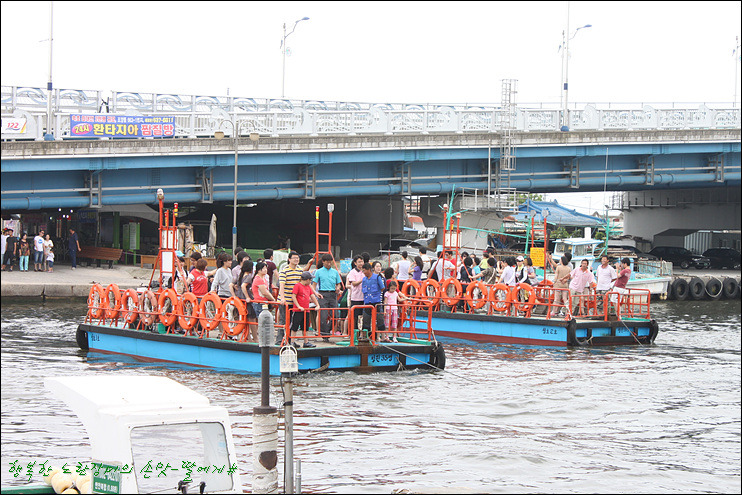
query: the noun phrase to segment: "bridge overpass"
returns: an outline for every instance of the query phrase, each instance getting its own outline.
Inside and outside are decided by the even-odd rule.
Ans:
[[[233,203],[235,156],[238,163],[237,198],[240,203],[270,200],[371,199],[426,195],[445,195],[460,187],[492,194],[501,189],[543,193],[564,192],[662,190],[740,187],[740,109],[704,104],[585,105],[569,112],[570,132],[559,132],[560,110],[541,105],[507,107],[494,105],[406,105],[297,101],[116,93],[104,101],[99,93],[58,90],[50,118],[42,90],[31,88],[3,87],[2,117],[25,121],[26,133],[7,133],[3,125],[1,206],[4,213],[69,208],[90,208],[134,204],[156,204],[155,191],[162,187],[169,203],[213,205]],[[169,117],[174,124],[172,138],[75,138],[72,130],[79,115],[96,114],[107,107],[113,113],[136,117]],[[228,139],[215,140],[215,132],[222,131]],[[54,136],[44,136],[49,121]]]

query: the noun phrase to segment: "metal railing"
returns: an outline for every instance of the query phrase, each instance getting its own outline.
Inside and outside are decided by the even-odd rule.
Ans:
[[[213,137],[215,131],[222,130],[228,136],[233,130],[225,121],[236,121],[240,133],[245,136],[254,131],[269,136],[389,134],[467,133],[501,133],[505,122],[515,131],[559,131],[562,110],[548,103],[519,104],[509,116],[500,104],[373,103],[185,95],[111,91],[109,97],[99,90],[57,89],[52,91],[52,129],[56,139],[70,138],[70,114],[114,113],[122,115],[175,116],[176,137]],[[574,103],[568,111],[568,124],[572,131],[599,130],[735,129],[740,128],[740,110],[729,103],[638,103]],[[47,91],[41,88],[9,86],[2,86],[1,111],[3,119],[10,118],[26,119],[26,133],[5,133],[3,126],[2,139],[42,139],[47,126]]]

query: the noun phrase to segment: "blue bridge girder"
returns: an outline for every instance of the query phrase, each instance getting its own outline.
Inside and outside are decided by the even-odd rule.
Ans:
[[[514,134],[516,165],[513,171],[499,171],[500,133],[465,134],[457,133],[395,135],[262,137],[257,142],[243,137],[238,142],[238,201],[294,199],[321,197],[427,195],[448,194],[455,188],[494,190],[496,182],[526,192],[565,192],[616,191],[731,186],[740,186],[740,129],[553,132],[523,132]],[[155,190],[163,188],[170,203],[232,202],[234,182],[234,141],[209,138],[162,139],[69,141],[15,141],[2,143],[2,210],[20,211],[62,207],[77,208],[103,205],[156,204]]]

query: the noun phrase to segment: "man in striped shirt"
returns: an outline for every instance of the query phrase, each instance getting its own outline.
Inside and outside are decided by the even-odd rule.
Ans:
[[[294,285],[300,281],[302,276],[303,270],[298,267],[300,257],[297,252],[293,251],[289,253],[288,264],[279,274],[279,293],[278,302],[281,304],[279,312],[278,324],[282,325],[291,319],[286,317],[286,311],[290,312],[293,307],[292,300],[292,293]],[[280,345],[284,335],[283,326],[279,326],[276,338],[276,345]],[[289,306],[283,306],[285,302]]]

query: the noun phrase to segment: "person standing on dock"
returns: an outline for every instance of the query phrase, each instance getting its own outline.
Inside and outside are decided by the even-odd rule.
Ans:
[[[585,315],[585,299],[583,295],[587,294],[589,285],[594,283],[595,281],[593,273],[588,268],[589,261],[586,258],[581,261],[580,267],[572,271],[570,275],[571,281],[569,285],[570,295],[573,299],[577,299],[577,304],[572,303],[573,308],[572,309],[573,314]]]
[[[73,270],[76,269],[76,262],[77,254],[81,249],[78,237],[74,229],[70,227],[69,231],[70,235],[68,241],[69,252],[71,263],[71,267]]]
[[[18,239],[14,235],[13,229],[9,228],[7,233],[8,235],[6,241],[5,252],[3,256],[2,263],[2,271],[5,271],[7,265],[9,271],[13,271],[13,265],[15,261],[15,256],[17,252],[17,243]]]
[[[598,311],[603,313],[604,303],[604,297],[606,293],[610,291],[613,284],[613,280],[617,279],[616,271],[613,267],[609,265],[609,259],[607,255],[603,255],[601,258],[601,264],[596,269],[595,275],[597,281],[596,288],[596,292],[598,296]]]
[[[43,267],[44,261],[44,231],[42,228],[34,238],[34,259],[35,271],[44,271]]]
[[[338,308],[338,297],[342,292],[342,279],[339,273],[332,265],[333,258],[331,254],[325,253],[321,258],[323,266],[316,271],[314,277],[316,286],[315,287],[319,295],[320,321],[320,332],[325,342],[329,342],[329,337],[332,331],[331,327],[336,315],[336,311],[330,311],[330,309]],[[334,317],[330,320],[331,312]]]
[[[54,254],[53,253],[54,242],[51,239],[50,234],[46,234],[45,239],[43,244],[44,252],[44,257],[46,261],[47,265],[47,270],[45,271],[52,271],[48,269],[53,267],[48,265],[49,257],[50,253]],[[54,256],[52,254],[51,259],[53,263]]]

